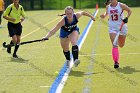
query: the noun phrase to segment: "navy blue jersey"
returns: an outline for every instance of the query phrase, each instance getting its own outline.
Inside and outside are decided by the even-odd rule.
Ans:
[[[66,16],[64,17],[65,21],[65,25],[61,27],[60,32],[60,38],[65,38],[66,37],[74,31],[78,31],[79,33],[79,29],[77,25],[78,21],[76,15],[74,13],[73,17],[73,21],[70,23],[68,23],[68,20]]]
[[[71,32],[76,28],[77,28],[77,24],[78,22],[77,18],[75,14],[73,14],[73,21],[70,23],[68,23],[68,20],[66,16],[64,17],[65,23],[65,25],[60,28],[66,31]]]

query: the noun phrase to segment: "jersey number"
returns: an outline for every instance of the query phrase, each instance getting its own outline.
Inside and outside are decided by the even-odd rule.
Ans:
[[[111,14],[112,21],[118,21],[118,15],[117,14],[113,14],[112,16]]]

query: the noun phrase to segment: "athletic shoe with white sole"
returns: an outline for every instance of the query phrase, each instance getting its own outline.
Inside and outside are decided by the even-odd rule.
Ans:
[[[80,63],[80,60],[79,59],[75,59],[74,64],[76,68]]]

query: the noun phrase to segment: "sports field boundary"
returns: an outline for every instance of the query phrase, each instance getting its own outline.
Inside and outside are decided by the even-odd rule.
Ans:
[[[73,62],[72,54],[71,53],[71,58],[72,58],[70,62],[70,66],[71,67],[67,68],[65,63],[64,65],[61,69],[58,75],[54,81],[51,87],[50,88],[49,93],[61,93],[67,79],[72,67],[73,67],[74,63]],[[86,38],[91,27],[93,23],[93,22],[91,19],[88,24],[84,30],[78,41],[79,50],[80,50]],[[94,17],[95,18],[98,12],[98,8],[96,8],[96,10],[93,15]]]

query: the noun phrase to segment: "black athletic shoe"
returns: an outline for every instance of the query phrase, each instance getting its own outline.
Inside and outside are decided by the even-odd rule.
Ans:
[[[7,49],[7,53],[9,53],[10,55],[11,51],[11,47],[8,47]]]
[[[17,58],[19,57],[15,54],[13,54],[13,58]]]
[[[114,68],[119,68],[119,64],[120,63],[116,62],[115,61]]]

